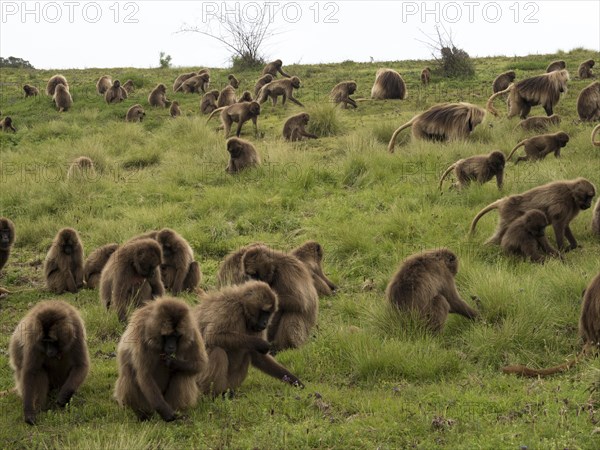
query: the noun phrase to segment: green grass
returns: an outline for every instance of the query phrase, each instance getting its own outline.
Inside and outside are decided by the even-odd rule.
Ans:
[[[241,134],[253,142],[264,160],[261,168],[232,177],[224,171],[227,161],[223,135],[199,113],[199,96],[171,93],[172,80],[189,69],[94,69],[62,71],[72,86],[74,105],[68,113],[58,114],[47,96],[23,99],[20,85],[26,82],[42,89],[53,71],[0,70],[0,111],[12,117],[18,133],[0,133],[0,214],[11,218],[17,226],[17,241],[0,283],[14,293],[0,302],[0,392],[13,386],[7,351],[10,335],[30,306],[53,295],[44,290],[41,263],[57,230],[68,225],[79,230],[87,254],[104,243],[122,242],[136,234],[163,227],[173,227],[190,242],[203,270],[203,289],[214,289],[219,263],[228,252],[258,240],[287,251],[308,239],[317,239],[325,248],[325,271],[340,288],[338,295],[321,300],[318,330],[303,348],[278,354],[278,359],[302,379],[307,388],[299,391],[253,370],[233,401],[204,399],[180,421],[164,425],[158,417],[139,424],[131,411],[119,409],[111,396],[117,374],[115,349],[124,325],[101,308],[96,290],[60,296],[81,310],[87,326],[92,367],[89,377],[66,410],[41,413],[37,427],[24,425],[20,399],[13,393],[0,398],[0,447],[5,448],[388,448],[597,448],[600,422],[599,360],[587,360],[568,373],[543,380],[526,380],[501,374],[501,366],[519,362],[541,367],[562,362],[578,351],[577,325],[582,290],[600,269],[600,242],[590,232],[591,211],[582,211],[571,226],[582,247],[566,255],[565,262],[551,261],[542,266],[503,256],[497,247],[482,245],[495,227],[497,213],[483,217],[473,238],[466,237],[470,221],[479,209],[501,196],[493,183],[440,193],[436,185],[442,171],[456,159],[497,149],[507,152],[527,134],[513,129],[518,120],[488,117],[465,143],[411,142],[408,129],[399,136],[395,155],[387,153],[387,142],[395,128],[438,101],[466,101],[484,105],[496,74],[515,68],[518,79],[542,73],[551,60],[564,59],[572,73],[581,61],[600,56],[595,52],[578,49],[560,54],[475,59],[476,77],[466,82],[433,78],[431,86],[421,88],[419,74],[426,61],[387,62],[380,65],[352,63],[284,67],[303,81],[297,96],[312,116],[310,129],[321,138],[297,143],[285,143],[280,135],[284,119],[303,110],[299,107],[264,104],[258,122],[260,137],[255,137],[248,123]],[[421,250],[446,245],[459,255],[458,291],[468,302],[473,294],[481,298],[483,320],[473,323],[451,315],[441,336],[432,336],[385,304],[384,289],[403,258]],[[546,182],[583,176],[600,185],[600,155],[588,141],[592,125],[578,122],[575,108],[578,92],[590,83],[574,78],[556,110],[571,138],[560,159],[549,157],[539,163],[507,165],[504,194],[517,193]],[[378,66],[399,69],[408,84],[406,101],[370,101],[370,90]],[[121,80],[133,79],[138,89],[122,104],[107,106],[95,92],[95,82],[104,73]],[[358,81],[358,110],[335,109],[326,103],[331,87],[347,78]],[[147,107],[147,94],[159,81],[169,86],[169,98],[179,100],[184,116],[173,121],[167,111]],[[68,164],[79,155],[95,160],[97,177],[80,180],[66,180]],[[147,117],[142,124],[124,123],[125,112],[136,102],[146,107]],[[242,72],[240,91],[251,90],[259,72]],[[212,86],[223,87],[230,70],[211,70]],[[373,290],[362,290],[366,279],[373,280]],[[194,305],[193,294],[183,298]]]

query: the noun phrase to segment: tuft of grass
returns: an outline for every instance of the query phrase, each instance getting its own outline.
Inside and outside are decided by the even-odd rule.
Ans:
[[[311,107],[309,111],[310,117],[310,121],[308,127],[309,131],[314,134],[321,137],[332,136],[337,135],[341,129],[341,124],[339,116],[339,110],[334,106],[330,104],[319,104]]]

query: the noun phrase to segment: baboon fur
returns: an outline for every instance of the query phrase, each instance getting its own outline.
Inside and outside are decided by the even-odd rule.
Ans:
[[[354,81],[345,81],[337,84],[332,90],[330,94],[330,97],[333,103],[342,105],[342,108],[347,108],[349,104],[352,108],[357,108],[357,103],[349,96],[354,94],[357,88],[357,83]]]
[[[128,109],[126,116],[126,121],[129,122],[141,122],[145,116],[145,112],[143,108],[140,104],[135,104]]]
[[[225,107],[215,109],[208,117],[207,122],[217,113],[220,113],[221,122],[224,129],[225,137],[226,139],[229,135],[231,130],[231,126],[234,122],[237,123],[236,136],[240,136],[242,127],[245,122],[252,119],[256,135],[258,133],[257,126],[257,118],[260,114],[261,109],[259,103],[255,102],[244,102],[242,103],[238,103]]]
[[[120,80],[115,80],[111,87],[105,91],[104,98],[107,104],[115,103],[119,103],[128,98],[127,92],[121,85]]]
[[[241,97],[237,99],[238,104],[239,103],[244,102],[251,102],[253,101],[252,94],[250,91],[244,91]]]
[[[0,217],[0,271],[4,267],[7,262],[11,252],[12,247],[15,241],[15,226],[13,222],[9,219],[5,217]]]
[[[204,93],[208,87],[210,81],[210,77],[208,73],[200,73],[189,78],[184,81],[180,86],[176,92],[191,93]]]
[[[4,132],[8,132],[9,130],[13,132],[17,132],[13,124],[12,118],[10,116],[6,116],[0,120],[0,129]]]
[[[377,72],[374,84],[371,91],[371,98],[376,100],[391,99],[406,99],[407,93],[406,84],[399,73],[391,69],[380,68]]]
[[[72,228],[63,228],[57,233],[47,254],[44,263],[44,273],[47,289],[56,294],[61,294],[65,291],[75,293],[83,286],[83,247],[77,231]]]
[[[23,86],[24,94],[25,92],[25,97],[36,96],[39,94],[39,91],[37,87],[32,86],[28,84],[26,84]]]
[[[227,150],[230,156],[228,164],[225,170],[230,174],[234,174],[251,167],[259,166],[261,162],[260,156],[251,142],[235,137],[233,137],[227,140]]]
[[[116,251],[119,246],[117,243],[111,243],[102,246],[93,251],[87,258],[84,263],[83,270],[83,278],[87,288],[90,289],[95,289],[99,286],[102,271],[112,254]]]
[[[270,74],[266,74],[257,80],[257,81],[255,85],[254,92],[254,99],[258,99],[258,96],[260,91],[263,86],[273,81],[274,80],[274,76]]]
[[[97,80],[96,87],[97,93],[104,96],[107,90],[111,88],[113,83],[112,84],[112,79],[110,76],[104,75]]]
[[[600,140],[596,140],[596,135],[600,133],[600,124],[597,124],[592,131],[591,136],[591,141],[594,146],[600,147]]]
[[[579,95],[577,101],[577,110],[579,117],[582,121],[589,121],[591,122],[600,120],[600,81],[595,81],[582,90]]]
[[[170,112],[170,116],[174,118],[178,117],[182,114],[178,101],[172,101],[169,112]]]
[[[554,61],[549,64],[546,70],[547,74],[555,71],[565,70],[566,69],[566,65],[565,61],[561,60],[556,60],[558,61]]]
[[[56,88],[56,86],[61,84],[66,87],[66,88],[68,92],[69,87],[68,83],[65,77],[61,75],[54,75],[54,76],[50,78],[47,84],[46,89],[46,94],[49,96],[54,96]]]
[[[271,62],[267,64],[264,68],[261,75],[265,75],[269,74],[274,78],[276,78],[278,72],[283,76],[290,79],[290,75],[289,75],[283,71],[282,66],[282,61],[279,59],[276,60]]]
[[[283,135],[284,139],[292,142],[301,140],[304,138],[317,139],[316,135],[309,133],[305,130],[305,126],[309,123],[310,117],[308,113],[300,113],[295,115],[288,118],[285,123],[283,129]]]
[[[72,106],[73,102],[72,97],[67,87],[59,83],[55,88],[53,99],[59,112],[67,111]]]
[[[468,185],[473,181],[482,184],[486,183],[496,176],[496,182],[498,189],[502,189],[504,170],[506,161],[503,153],[499,151],[494,151],[489,154],[478,155],[462,159],[449,166],[440,178],[439,185],[439,189],[441,190],[445,178],[453,171],[457,180],[454,186],[460,189]]]
[[[67,175],[67,179],[77,178],[82,179],[93,179],[96,174],[94,165],[93,160],[88,157],[84,156],[80,156],[75,159],[71,164],[68,170]]]
[[[508,88],[511,83],[513,82],[516,77],[515,71],[511,70],[498,75],[493,82],[493,93],[499,92],[504,90]]]
[[[580,79],[584,79],[595,78],[595,76],[593,73],[592,68],[595,64],[595,60],[590,59],[581,63],[578,69],[578,75]]]
[[[282,105],[285,105],[287,99],[299,106],[303,107],[304,105],[293,96],[293,89],[300,89],[301,82],[299,78],[295,76],[285,79],[275,80],[263,86],[259,93],[258,103],[263,104],[270,96],[274,107],[277,103],[278,96],[282,96]]]
[[[122,86],[128,95],[132,93],[135,89],[135,88],[134,84],[132,80],[127,80]]]
[[[330,296],[334,294],[337,288],[335,284],[324,274],[322,266],[323,254],[323,248],[318,242],[310,240],[304,243],[292,251],[291,254],[299,259],[303,263],[304,263],[312,277],[313,283],[319,296]]]
[[[218,98],[220,94],[218,90],[213,90],[204,94],[201,101],[200,108],[202,114],[211,114],[214,110],[218,108],[217,103]]]
[[[237,102],[235,90],[231,85],[226,85],[219,94],[217,106],[219,108],[226,106],[229,106]]]
[[[429,67],[427,67],[423,69],[420,75],[420,77],[422,85],[426,86],[430,83],[431,75],[431,71]]]
[[[178,76],[174,82],[173,87],[173,91],[176,92],[179,90],[183,82],[194,76],[198,75],[198,73],[196,72],[191,72],[189,73],[185,73]]]
[[[526,211],[523,215],[512,222],[508,227],[501,241],[500,245],[505,253],[521,256],[529,259],[533,262],[543,262],[547,256],[559,256],[558,252],[550,245],[545,234],[545,229],[550,223],[543,212],[536,209]]]
[[[166,99],[166,86],[162,83],[157,85],[149,95],[148,98],[148,103],[153,107],[160,107],[165,108],[172,103]]]
[[[596,203],[593,214],[591,227],[594,234],[598,236],[600,236],[600,198]]]
[[[239,86],[239,81],[233,74],[229,74],[231,75],[228,75],[228,79],[230,86],[231,86],[235,89],[237,89]]]
[[[551,116],[534,116],[520,121],[517,126],[527,131],[546,131],[549,127],[553,126],[557,126],[560,124],[561,120],[560,116],[556,114],[552,114]]]
[[[554,153],[555,157],[560,157],[560,149],[566,146],[570,139],[568,134],[563,132],[559,132],[552,134],[545,134],[532,137],[521,141],[512,149],[506,160],[510,160],[517,149],[523,146],[526,154],[524,157],[518,157],[515,163],[516,164],[521,161],[535,161],[543,159],[550,153]]]

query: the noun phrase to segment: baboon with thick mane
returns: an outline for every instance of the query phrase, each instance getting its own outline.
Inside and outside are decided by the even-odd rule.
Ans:
[[[219,108],[231,105],[237,102],[235,90],[231,85],[226,85],[221,91],[218,97],[217,107]]]
[[[62,84],[58,84],[55,88],[54,92],[53,99],[57,108],[59,112],[67,111],[72,106],[73,102],[72,97],[67,87]]]
[[[203,114],[211,114],[214,110],[218,108],[217,103],[218,98],[220,94],[218,90],[213,90],[204,94],[201,100],[200,109]]]
[[[290,75],[289,75],[282,70],[282,61],[278,59],[267,64],[266,65],[262,71],[262,75],[266,75],[269,74],[274,78],[276,78],[278,72],[282,75],[287,78],[290,78]]]
[[[104,96],[104,95],[112,86],[113,85],[111,76],[105,75],[98,79],[96,86],[97,93]]]
[[[304,138],[317,139],[316,135],[306,131],[305,128],[308,124],[310,117],[308,113],[300,113],[295,115],[288,118],[285,123],[283,129],[283,135],[284,139],[292,142],[301,140]]]
[[[296,257],[305,264],[311,274],[314,286],[319,296],[328,296],[332,295],[336,292],[337,287],[324,273],[322,268],[323,252],[323,248],[318,242],[310,240],[304,243],[292,251],[291,254]]]
[[[570,139],[568,134],[563,132],[559,132],[552,134],[545,134],[532,137],[521,141],[512,149],[507,158],[509,161],[517,149],[523,146],[526,154],[524,157],[518,157],[515,163],[516,164],[521,161],[535,161],[543,159],[549,154],[553,152],[556,158],[560,157],[560,149],[566,146]]]
[[[374,84],[371,91],[371,98],[376,100],[391,99],[406,99],[407,95],[406,85],[400,74],[392,69],[381,68],[377,71]]]
[[[516,77],[515,71],[511,70],[498,75],[494,80],[492,85],[493,89],[493,94],[498,92],[503,91],[508,88],[511,83],[513,82]]]
[[[533,262],[543,262],[547,256],[559,256],[559,254],[549,243],[545,234],[545,228],[550,224],[546,216],[542,211],[535,209],[531,209],[515,220],[509,225],[501,241],[500,245],[505,253],[521,256],[529,259]]]
[[[527,131],[545,131],[551,126],[557,126],[560,124],[561,120],[560,116],[556,114],[552,114],[551,116],[534,116],[520,121],[517,126]]]
[[[357,108],[357,103],[349,96],[354,94],[357,88],[357,83],[354,81],[345,81],[339,83],[332,89],[330,93],[330,97],[333,103],[337,104],[341,104],[343,108],[347,108],[349,104],[352,108]]]
[[[595,121],[600,120],[600,81],[595,81],[582,90],[579,95],[577,101],[577,110],[579,117],[583,121]]]
[[[595,60],[590,59],[581,63],[578,69],[578,75],[580,79],[584,79],[595,78],[595,76],[593,73],[592,68],[595,64]]]
[[[90,289],[95,289],[99,286],[102,271],[112,254],[116,251],[119,246],[117,243],[110,243],[102,246],[93,251],[87,258],[84,263],[83,270],[83,278],[87,288]]]
[[[263,86],[273,81],[274,80],[274,76],[270,74],[265,74],[257,80],[254,90],[254,99],[257,99],[260,91]]]
[[[6,116],[0,120],[0,129],[4,132],[8,132],[9,130],[16,133],[16,130],[13,124],[12,118],[10,116]]]
[[[120,80],[115,80],[111,87],[110,87],[105,91],[104,98],[107,104],[115,103],[119,103],[128,98],[127,92],[121,85]]]
[[[277,103],[278,96],[282,96],[282,105],[285,105],[287,99],[299,106],[303,107],[304,105],[293,96],[293,89],[300,89],[301,82],[299,78],[295,76],[285,79],[275,80],[263,86],[259,92],[258,101],[259,104],[263,104],[270,96],[274,107]]]
[[[149,106],[166,108],[168,106],[172,103],[166,99],[166,86],[160,82],[151,92],[148,97],[148,103],[151,105]]]
[[[251,142],[235,137],[233,137],[227,140],[227,150],[230,156],[228,164],[225,170],[229,173],[234,174],[239,172],[247,168],[259,166],[261,163],[260,157],[254,146]]]
[[[141,122],[145,116],[145,112],[143,108],[140,104],[135,104],[128,109],[125,120],[128,122]]]
[[[30,84],[24,84],[23,88],[25,95],[25,97],[37,96],[39,93],[39,91],[37,87],[29,85]]]
[[[219,112],[226,139],[229,135],[231,130],[231,126],[234,122],[238,124],[235,136],[240,137],[242,127],[245,122],[252,119],[256,135],[258,133],[257,124],[257,118],[260,114],[261,109],[259,103],[255,102],[245,102],[243,103],[238,103],[225,107],[215,109],[208,117],[207,122],[217,113]]]
[[[64,85],[68,92],[69,87],[68,83],[66,79],[63,75],[54,75],[54,76],[50,78],[47,84],[46,89],[46,94],[49,96],[54,96],[57,84],[58,85]]]
[[[83,286],[83,247],[77,231],[72,228],[63,228],[57,233],[47,254],[44,263],[44,275],[47,289],[52,292],[57,294],[61,294],[65,291],[75,293]]]
[[[67,175],[67,179],[71,179],[76,178],[86,180],[93,179],[96,174],[94,165],[93,160],[88,157],[84,156],[80,156],[75,159],[71,164],[68,170]]]
[[[468,185],[473,181],[483,184],[495,177],[498,189],[502,189],[505,164],[506,161],[503,153],[499,151],[494,151],[489,154],[478,155],[462,159],[449,166],[442,175],[439,182],[439,189],[441,190],[445,178],[453,171],[457,179],[455,186],[460,189]]]
[[[549,73],[556,71],[564,70],[566,69],[566,65],[565,61],[561,60],[557,60],[550,63],[547,67],[546,72]]]

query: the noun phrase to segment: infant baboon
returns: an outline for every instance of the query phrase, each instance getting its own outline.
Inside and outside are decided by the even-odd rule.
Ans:
[[[579,117],[582,121],[595,121],[600,120],[600,81],[595,81],[582,90],[578,96],[577,105],[577,109]]]
[[[230,158],[225,171],[231,174],[237,173],[247,168],[259,166],[261,163],[260,157],[253,144],[248,141],[239,138],[233,137],[227,140],[227,150],[230,154]]]
[[[19,323],[11,337],[9,347],[10,365],[13,370],[17,393],[23,398],[24,421],[31,425],[35,424],[37,412],[46,406],[47,395],[50,390],[57,389],[56,405],[62,408],[68,403],[87,376],[90,364],[86,340],[85,326],[78,311],[72,306],[65,302],[57,300],[38,302]]]
[[[289,75],[282,70],[282,61],[279,59],[276,60],[267,64],[263,70],[262,75],[266,75],[269,74],[274,78],[276,78],[278,72],[282,75],[287,78],[290,78],[290,75]]]
[[[284,125],[283,130],[283,135],[284,139],[293,142],[302,140],[304,137],[312,139],[317,139],[316,135],[309,133],[305,130],[305,126],[309,123],[310,117],[308,113],[299,113],[287,119]]]
[[[12,132],[16,132],[16,129],[14,128],[12,119],[10,116],[6,116],[0,120],[0,129],[4,132],[8,132],[10,129]]]
[[[94,179],[96,175],[94,164],[92,160],[88,157],[80,156],[73,161],[70,166],[67,173],[67,179],[76,178],[80,180],[87,180]]]
[[[600,199],[599,199],[594,209],[591,227],[594,234],[600,236]],[[0,263],[0,267],[1,269],[1,265]]]
[[[72,97],[67,87],[59,83],[55,88],[53,99],[59,112],[67,111],[71,107],[73,103]]]
[[[399,73],[391,69],[380,68],[377,72],[375,81],[371,93],[371,98],[380,100],[387,99],[406,99],[407,95],[406,85]]]
[[[260,105],[256,102],[245,102],[243,103],[238,103],[225,107],[216,109],[208,116],[207,123],[216,113],[220,112],[221,121],[225,134],[225,139],[230,135],[231,126],[234,122],[238,124],[235,136],[240,137],[242,127],[245,122],[252,119],[256,135],[258,133],[257,126],[257,118],[260,114]]]
[[[104,96],[104,95],[112,86],[112,78],[106,75],[99,78],[96,84],[97,93]]]
[[[600,147],[600,140],[597,141],[595,138],[596,138],[596,136],[600,131],[600,124],[596,126],[595,126],[591,134],[591,141],[594,146]]]
[[[202,114],[209,114],[213,112],[217,107],[218,109],[217,102],[219,95],[219,90],[213,90],[204,94],[201,101],[200,108]]]
[[[128,95],[132,93],[134,91],[135,87],[133,81],[130,79],[126,81],[122,86]]]
[[[229,75],[228,76],[229,84],[235,89],[237,89],[239,86],[239,82],[237,78],[232,74],[231,74]]]
[[[426,86],[430,83],[431,75],[431,71],[429,67],[427,67],[423,69],[420,76],[421,82],[424,86]]]
[[[254,99],[258,99],[258,95],[263,86],[273,81],[274,80],[274,76],[270,74],[266,74],[259,78],[255,85],[254,92]]]
[[[104,96],[106,103],[110,104],[113,103],[119,103],[128,98],[127,92],[121,85],[120,80],[115,80],[111,87],[106,90]]]
[[[156,86],[153,91],[149,94],[148,98],[148,102],[151,106],[156,107],[160,107],[165,108],[172,103],[166,99],[166,86],[161,83]]]
[[[463,159],[456,162],[448,167],[441,177],[439,183],[439,189],[441,190],[445,178],[453,171],[458,181],[453,185],[459,189],[468,185],[473,181],[483,184],[495,177],[498,189],[502,189],[505,164],[505,157],[503,153],[499,151],[494,151],[489,154],[478,155]]]
[[[10,255],[11,249],[14,243],[15,239],[15,227],[13,222],[9,219],[5,217],[0,217],[0,271],[4,267]]]
[[[545,234],[545,228],[550,224],[546,216],[542,211],[535,209],[531,209],[515,220],[509,225],[501,241],[500,245],[505,253],[521,256],[529,259],[533,262],[544,262],[547,256],[559,256],[559,254],[549,243]]]
[[[593,73],[592,68],[595,64],[595,60],[590,59],[581,63],[578,69],[578,75],[580,79],[584,79],[595,78],[595,76]]]
[[[38,88],[27,84],[26,83],[23,87],[24,93],[25,93],[25,97],[36,96],[40,93],[39,92]]]
[[[299,106],[303,107],[304,105],[295,98],[293,96],[293,89],[299,89],[301,82],[299,78],[295,76],[288,79],[282,79],[273,81],[263,86],[259,93],[258,103],[263,104],[270,97],[274,107],[277,103],[278,96],[282,96],[282,105],[285,105],[287,99],[288,99]]]
[[[324,273],[322,268],[323,250],[322,246],[317,241],[308,241],[303,244],[292,251],[292,255],[296,257],[306,265],[312,277],[315,288],[320,296],[329,296],[334,294],[337,288],[336,285],[331,282]]]
[[[75,293],[83,286],[83,247],[77,231],[72,228],[64,228],[59,231],[54,239],[45,259],[44,264],[44,273],[47,289],[56,294],[61,294],[65,291]]]
[[[228,85],[221,91],[218,97],[218,102],[217,104],[218,108],[229,106],[237,102],[235,90],[232,86]]]
[[[252,95],[250,91],[244,91],[241,97],[237,99],[238,104],[239,103],[244,102],[252,102],[253,100]]]
[[[526,156],[517,158],[515,164],[521,161],[526,161],[531,160],[535,161],[543,159],[550,153],[554,153],[555,157],[560,157],[560,149],[566,146],[569,141],[569,135],[563,132],[559,132],[552,134],[547,134],[535,136],[524,140],[518,143],[512,150],[506,160],[510,160],[512,156],[519,147],[524,146]]]
[[[90,289],[95,289],[99,286],[100,282],[101,273],[111,255],[116,251],[119,246],[116,242],[115,243],[107,244],[98,248],[91,253],[85,261],[83,268],[83,278],[87,288]]]
[[[135,104],[128,109],[125,120],[128,122],[141,122],[145,116],[145,112],[143,108],[140,104]]]
[[[50,78],[47,84],[46,89],[46,94],[49,96],[54,96],[56,87],[58,85],[63,85],[67,90],[68,92],[69,87],[68,83],[65,77],[61,75],[54,75],[54,76]]]
[[[175,118],[181,115],[182,114],[178,101],[172,101],[169,112],[171,117]]]
[[[546,70],[547,73],[549,73],[566,69],[566,65],[565,61],[561,60],[556,60],[558,61],[554,61],[549,64]]]
[[[354,81],[345,81],[337,84],[331,91],[330,96],[331,100],[336,104],[341,104],[343,108],[347,108],[349,104],[352,108],[357,108],[357,104],[354,100],[350,98],[350,95],[354,94],[357,88],[357,83]]]
[[[386,298],[401,311],[417,314],[424,322],[429,330],[435,333],[441,332],[447,319],[448,313],[456,313],[472,320],[478,318],[478,312],[472,308],[462,299],[457,291],[454,279],[458,270],[458,257],[448,249],[440,249],[427,251],[407,257],[386,288]]]
[[[496,93],[500,91],[503,91],[508,88],[511,83],[513,82],[516,77],[515,71],[511,70],[498,75],[493,82],[493,93]]]
[[[530,131],[535,131],[540,132],[545,131],[551,126],[557,126],[560,124],[561,120],[560,116],[556,114],[552,114],[552,115],[548,117],[544,116],[538,116],[530,117],[526,119],[520,121],[517,127],[521,127],[523,130]]]

